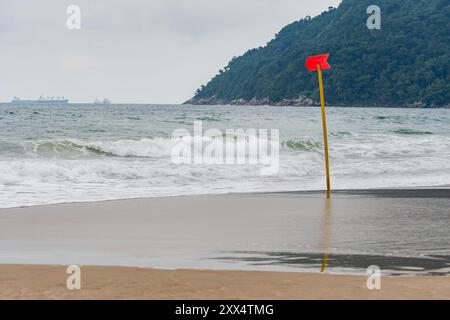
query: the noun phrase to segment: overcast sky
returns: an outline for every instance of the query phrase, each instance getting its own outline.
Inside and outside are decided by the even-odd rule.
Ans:
[[[330,6],[337,6],[340,0],[69,0],[0,0],[0,101],[10,101],[14,95],[26,99],[36,99],[42,94],[52,96],[64,95],[74,102],[91,102],[96,98],[108,97],[115,103],[180,103],[192,97],[196,89],[214,76],[233,56],[240,55],[249,49],[264,45],[284,26],[307,15],[315,16]],[[81,7],[81,30],[69,31],[66,26],[67,15],[66,10],[71,3]]]

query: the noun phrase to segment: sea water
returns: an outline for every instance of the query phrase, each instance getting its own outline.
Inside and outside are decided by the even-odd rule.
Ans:
[[[323,190],[325,186],[321,116],[319,108],[292,107],[151,105],[61,105],[45,106],[0,104],[0,208],[59,203],[149,197],[271,191]],[[337,189],[354,189],[450,186],[450,109],[331,108],[327,110],[328,117],[332,188]],[[228,129],[278,129],[280,137],[279,171],[271,176],[261,175],[261,166],[246,164],[213,165],[197,164],[175,164],[170,157],[174,143],[171,138],[175,129],[186,129],[192,132],[196,121],[201,121],[204,129],[215,128],[224,131]]]

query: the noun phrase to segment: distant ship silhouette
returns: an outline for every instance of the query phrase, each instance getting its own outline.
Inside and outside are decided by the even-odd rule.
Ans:
[[[111,102],[108,98],[104,98],[102,101],[97,98],[96,100],[95,98],[94,104],[110,105],[111,103]]]
[[[51,105],[68,104],[69,100],[64,97],[65,96],[59,97],[59,96],[55,99],[52,95],[52,97],[47,96],[47,97],[42,96],[37,100],[23,100],[15,96],[11,102],[13,104],[32,104],[47,105]]]

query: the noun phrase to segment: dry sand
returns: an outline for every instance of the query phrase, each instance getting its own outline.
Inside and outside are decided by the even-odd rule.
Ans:
[[[81,267],[81,290],[69,291],[66,287],[66,268],[61,266],[44,266],[0,265],[0,299],[159,299],[265,299],[269,300],[288,299],[339,299],[450,299],[450,277],[383,277],[381,290],[367,290],[365,277],[321,274],[230,271],[173,270],[175,271],[113,267]]]

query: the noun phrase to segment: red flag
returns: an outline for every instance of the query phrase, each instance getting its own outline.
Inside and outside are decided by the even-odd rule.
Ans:
[[[329,54],[320,54],[322,55],[309,56],[306,61],[306,66],[309,71],[316,71],[318,68],[319,64],[322,70],[331,68],[327,60],[329,56]]]

